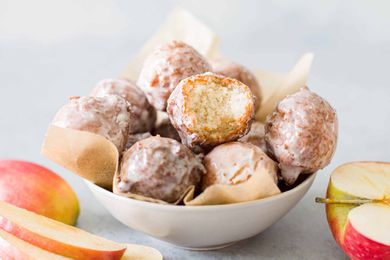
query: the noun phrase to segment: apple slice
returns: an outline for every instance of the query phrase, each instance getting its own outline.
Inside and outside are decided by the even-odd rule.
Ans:
[[[0,201],[0,228],[29,243],[43,249],[57,254],[75,259],[120,259],[126,250],[126,246],[91,234],[82,230],[65,224],[12,205],[5,202]]]
[[[159,251],[153,248],[146,246],[134,244],[127,244],[127,249],[124,255],[123,254],[122,260],[161,260],[164,258],[163,257]]]
[[[0,230],[0,259],[7,259],[30,260],[61,260],[70,259],[47,251],[35,246],[20,239],[10,234],[3,230]]]
[[[356,162],[345,164],[334,170],[330,179],[327,192],[327,199],[316,198],[317,202],[327,203],[326,208],[327,217],[330,228],[336,241],[351,259],[390,259],[390,163],[380,162]]]

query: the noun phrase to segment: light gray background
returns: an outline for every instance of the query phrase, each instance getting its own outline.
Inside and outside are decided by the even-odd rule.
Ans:
[[[390,36],[389,1],[294,1],[202,1],[49,1],[0,1],[0,158],[16,158],[30,160],[47,166],[60,174],[71,183],[80,198],[81,210],[78,226],[89,231],[118,241],[145,244],[158,248],[167,259],[240,259],[347,259],[335,243],[328,229],[323,206],[314,204],[314,197],[324,195],[330,172],[341,163],[357,160],[389,160],[390,94],[389,86]],[[72,95],[86,95],[97,80],[117,75],[132,58],[145,41],[153,34],[168,13],[176,5],[183,6],[203,20],[222,37],[222,51],[225,56],[249,66],[284,72],[288,71],[302,53],[312,50],[316,55],[309,83],[310,88],[324,97],[337,109],[340,125],[338,149],[330,166],[319,173],[312,188],[300,203],[280,221],[260,235],[224,250],[209,252],[194,252],[183,250],[164,244],[128,228],[116,221],[95,200],[78,177],[42,157],[39,153],[40,147],[46,128],[57,109]]]

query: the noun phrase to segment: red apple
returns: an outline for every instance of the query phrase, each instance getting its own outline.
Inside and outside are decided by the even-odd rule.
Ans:
[[[28,243],[10,234],[5,231],[0,229],[0,259],[6,259],[29,260],[61,260],[70,259],[47,251],[35,246]]]
[[[331,175],[328,187],[327,195],[327,199],[317,199],[317,201],[327,203],[326,208],[327,217],[331,230],[336,241],[348,256],[352,259],[375,259],[390,260],[390,163],[370,162],[355,162],[342,165],[335,170]]]
[[[76,223],[79,212],[79,203],[76,194],[66,181],[50,170],[46,168],[36,164],[28,162],[15,160],[0,160],[0,200],[4,201],[59,221],[72,225]]]
[[[0,228],[18,238],[35,246],[53,253],[75,259],[120,259],[126,250],[126,245],[121,244],[93,235],[82,230],[34,213],[7,203],[0,201]]]

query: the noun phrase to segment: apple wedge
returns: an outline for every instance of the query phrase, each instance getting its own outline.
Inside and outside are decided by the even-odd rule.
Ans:
[[[7,259],[30,260],[60,260],[71,259],[66,257],[65,257],[49,252],[24,241],[10,234],[3,230],[0,230],[0,259]]]
[[[76,259],[121,259],[126,249],[126,245],[121,244],[96,236],[77,228],[65,224],[12,205],[5,202],[0,202],[0,228],[17,237],[31,244],[56,254]]]
[[[329,225],[335,239],[347,255],[352,259],[390,259],[390,163],[380,162],[355,162],[345,164],[335,169],[331,175],[328,187],[326,199],[318,198],[315,201],[326,203],[326,212]]]
[[[164,258],[163,257],[159,251],[151,247],[141,245],[133,244],[127,244],[127,249],[124,255],[123,254],[122,260],[161,260]]]

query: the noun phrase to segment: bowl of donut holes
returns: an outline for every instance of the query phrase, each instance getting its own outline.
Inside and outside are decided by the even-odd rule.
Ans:
[[[306,82],[312,58],[311,54],[306,54],[287,75],[253,71],[242,65],[215,55],[215,38],[207,29],[186,12],[176,10],[163,31],[159,32],[136,62],[122,76],[100,81],[91,90],[87,96],[74,96],[59,109],[48,129],[42,149],[43,155],[84,178],[88,187],[97,199],[112,215],[126,226],[177,246],[196,250],[221,248],[258,234],[276,222],[298,203],[313,183],[316,172],[329,164],[336,149],[338,126],[336,112],[328,102],[308,88]],[[199,31],[196,38],[180,34],[174,39],[169,39],[176,33],[165,29],[176,25],[179,19],[181,26]],[[199,42],[200,34],[206,36]]]

